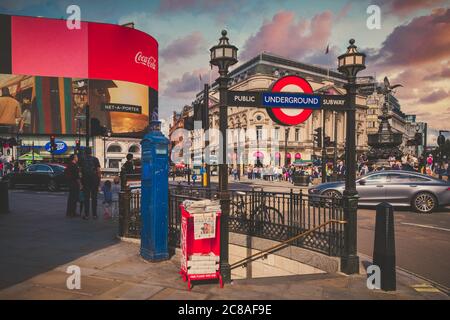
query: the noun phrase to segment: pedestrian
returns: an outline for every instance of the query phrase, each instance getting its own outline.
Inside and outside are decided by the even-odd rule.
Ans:
[[[106,180],[103,185],[102,190],[104,198],[103,203],[103,216],[105,220],[110,219],[112,215],[111,216],[112,204],[113,200],[112,199],[112,187],[111,182],[112,181]]]
[[[98,219],[97,212],[97,202],[98,190],[101,178],[100,163],[98,159],[92,155],[92,150],[89,146],[85,150],[85,155],[83,159],[81,167],[82,177],[81,181],[85,199],[84,208],[85,213],[83,219],[88,220],[90,213],[90,209],[92,209],[92,214],[94,219]]]
[[[119,217],[119,209],[118,211],[119,205],[118,207],[119,201],[119,194],[121,190],[120,181],[119,177],[115,176],[113,180],[113,183],[111,187],[112,199],[112,206],[111,215],[112,219],[115,219]]]
[[[73,154],[69,158],[70,161],[68,165],[65,170],[65,176],[67,180],[69,191],[67,203],[66,216],[69,217],[74,217],[76,214],[76,205],[79,197],[79,193],[81,185],[80,180],[80,174],[78,164],[78,159],[77,155]]]
[[[194,186],[197,179],[198,178],[196,173],[194,172],[192,176],[193,183],[193,187]]]
[[[237,169],[234,167],[233,166],[232,172],[234,179],[234,181],[237,181],[238,179],[237,174],[238,176]]]
[[[126,161],[123,165],[121,169],[121,173],[124,174],[133,174],[135,173],[135,169],[133,161],[133,154],[129,153],[128,153],[126,157]]]
[[[337,172],[338,180],[343,180],[345,176],[345,171],[346,169],[342,160],[340,161],[339,162],[337,168]]]

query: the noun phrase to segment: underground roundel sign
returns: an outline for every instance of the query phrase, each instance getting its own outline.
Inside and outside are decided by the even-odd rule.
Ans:
[[[297,125],[307,120],[312,113],[313,109],[305,109],[283,108],[267,108],[266,110],[273,121],[281,125]],[[296,76],[286,76],[277,80],[272,86],[271,91],[274,92],[284,92],[301,93],[312,94],[313,90],[310,84],[304,79],[300,77]]]

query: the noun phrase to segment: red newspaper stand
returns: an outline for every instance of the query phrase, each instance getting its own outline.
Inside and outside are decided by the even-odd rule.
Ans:
[[[219,279],[220,287],[223,288],[223,283],[219,268],[220,260],[220,212],[215,213],[215,238],[195,239],[194,228],[194,218],[195,214],[190,214],[183,205],[180,205],[182,214],[181,229],[181,249],[182,253],[180,273],[184,282],[187,282],[189,291],[192,288],[191,281],[197,281],[215,279]],[[193,262],[196,262],[195,259],[202,260],[206,259],[211,261],[198,261],[201,263],[208,263],[214,260],[215,269],[204,273],[191,271]]]

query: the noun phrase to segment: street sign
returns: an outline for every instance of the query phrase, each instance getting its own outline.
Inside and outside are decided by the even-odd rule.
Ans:
[[[241,91],[228,91],[227,102],[228,106],[233,106],[254,107],[261,107],[262,103],[261,92]]]
[[[56,155],[64,154],[67,150],[68,148],[67,144],[63,141],[60,141],[56,140],[55,142],[56,146],[56,150],[53,151],[53,154]],[[44,147],[46,151],[51,152],[52,152],[51,147],[51,142],[49,141]]]
[[[307,120],[312,113],[313,110],[310,108],[301,109],[283,108],[267,108],[267,111],[272,120],[282,125],[296,125],[301,123]],[[274,92],[284,92],[289,91],[289,93],[298,92],[300,93],[313,94],[313,90],[310,84],[304,79],[300,77],[296,76],[286,76],[277,80],[273,85],[271,91]]]
[[[227,98],[227,105],[234,107],[246,107],[265,108],[272,120],[282,125],[297,125],[307,120],[314,110],[320,109],[329,110],[337,110],[346,111],[346,96],[340,95],[323,95],[313,94],[313,90],[309,83],[303,78],[296,76],[288,76],[278,79],[272,86],[271,91],[264,92],[258,91],[228,91]]]
[[[344,108],[346,105],[346,97],[341,95],[322,95],[321,98],[321,108],[324,109],[334,109],[334,107],[340,107]]]

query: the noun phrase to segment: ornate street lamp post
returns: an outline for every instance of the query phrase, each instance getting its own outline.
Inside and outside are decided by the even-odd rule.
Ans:
[[[222,30],[222,36],[219,40],[219,44],[210,48],[210,64],[218,67],[219,71],[219,76],[218,80],[219,88],[220,111],[219,116],[219,128],[222,140],[222,158],[219,164],[219,197],[221,205],[221,215],[220,234],[221,238],[220,257],[220,268],[223,280],[226,284],[231,281],[231,271],[228,259],[229,255],[228,249],[229,243],[229,229],[230,195],[228,191],[228,183],[227,146],[227,138],[226,133],[228,120],[227,111],[227,95],[229,78],[228,73],[229,67],[237,63],[237,47],[230,45],[226,30]]]
[[[343,257],[341,259],[341,271],[347,274],[352,274],[359,273],[359,258],[357,255],[357,214],[358,194],[356,188],[356,145],[355,141],[356,131],[356,91],[357,87],[356,82],[356,76],[358,72],[365,69],[365,54],[357,51],[354,38],[349,40],[350,45],[347,48],[347,52],[338,57],[338,71],[345,75],[348,81],[345,87],[347,94],[347,109],[346,146],[345,150],[346,158],[346,166],[345,189],[343,194],[344,216],[347,222],[344,229],[345,245]]]

